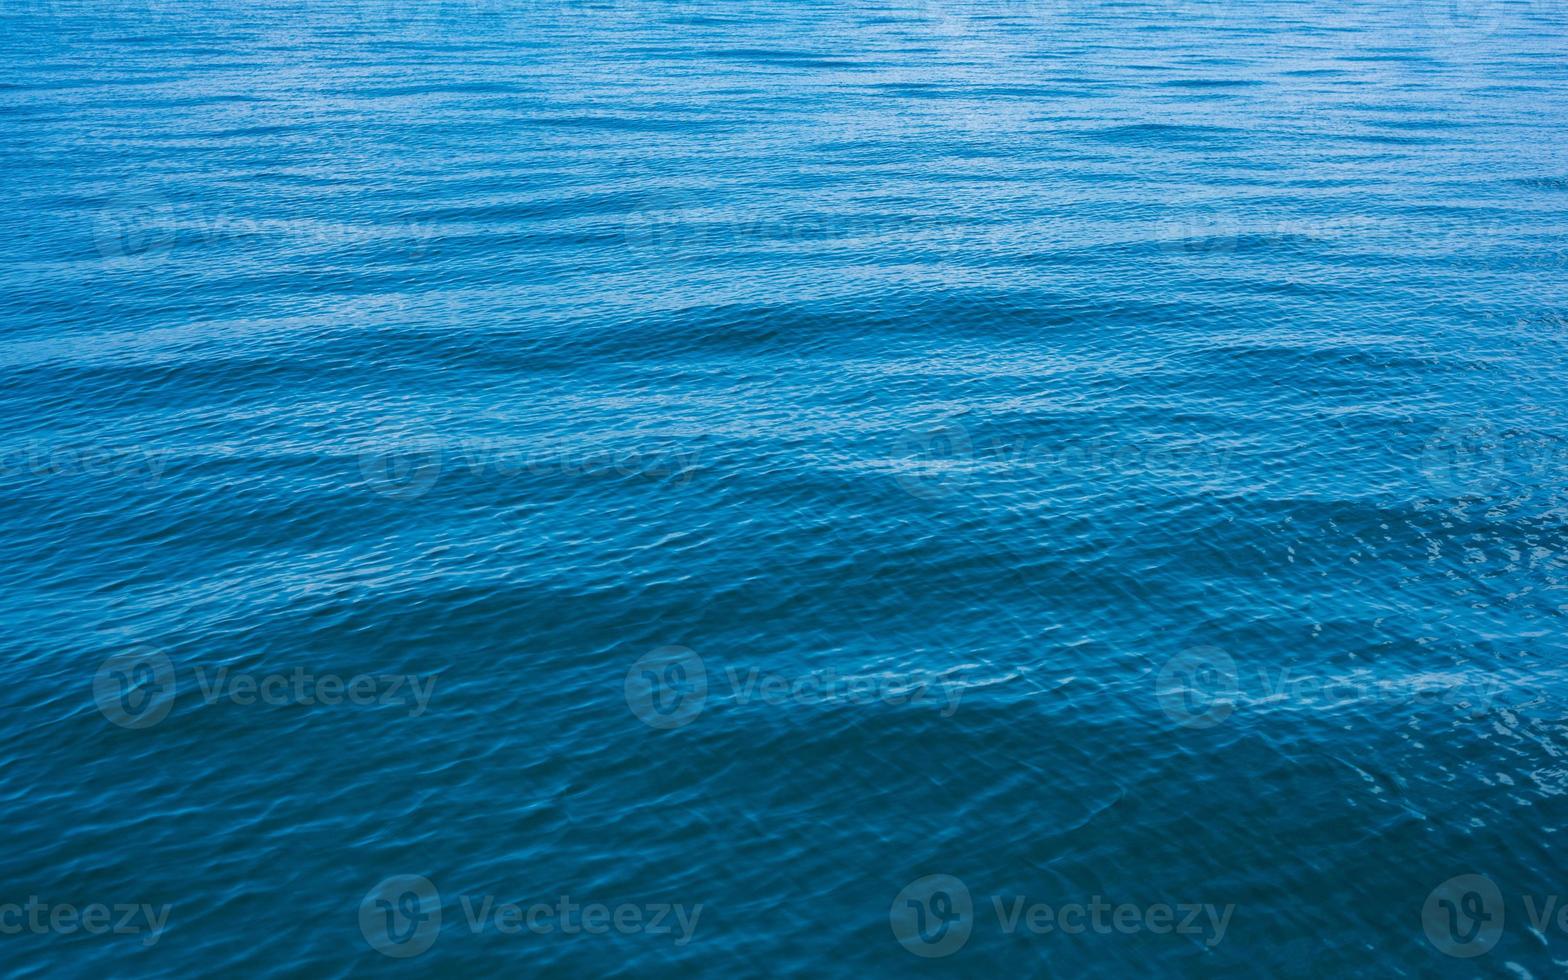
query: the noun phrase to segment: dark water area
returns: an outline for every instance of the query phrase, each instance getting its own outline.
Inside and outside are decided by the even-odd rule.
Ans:
[[[1568,8],[1556,0],[1262,2],[528,0],[303,2],[8,0],[0,10],[0,412],[0,816],[0,966],[9,976],[760,975],[1551,976],[1567,962],[1568,670],[1565,664],[1568,305]]]

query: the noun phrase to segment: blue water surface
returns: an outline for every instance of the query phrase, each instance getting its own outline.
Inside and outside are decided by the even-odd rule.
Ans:
[[[14,977],[361,976],[1553,976],[1568,960],[1568,876],[1558,835],[1568,828],[1567,514],[1568,10],[1560,0],[343,0],[6,0],[0,11],[0,596],[0,967]]]

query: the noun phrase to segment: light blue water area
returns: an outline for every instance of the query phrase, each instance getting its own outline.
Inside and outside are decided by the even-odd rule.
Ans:
[[[1565,653],[1568,10],[1559,0],[1309,2],[510,0],[404,2],[8,0],[0,11],[0,611],[0,963],[14,976],[674,975],[1551,976],[1568,957],[1568,932],[1545,904],[1568,890],[1558,835],[1568,823]]]

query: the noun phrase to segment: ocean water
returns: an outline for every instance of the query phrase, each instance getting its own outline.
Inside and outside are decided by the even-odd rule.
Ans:
[[[1065,0],[345,0],[7,0],[1,9],[0,426],[0,967],[10,976],[666,975],[1553,976],[1568,960],[1566,602],[1568,9],[1558,0],[1240,2]]]

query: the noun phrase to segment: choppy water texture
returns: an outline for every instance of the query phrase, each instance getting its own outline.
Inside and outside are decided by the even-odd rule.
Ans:
[[[1564,528],[1568,7],[1551,2],[849,2],[8,3],[3,7],[0,447],[1,745],[0,961],[12,975],[764,975],[1552,975],[1568,957],[1568,934],[1546,902],[1568,893]],[[169,907],[161,930],[105,931],[93,905]],[[617,917],[575,923],[561,896]]]

